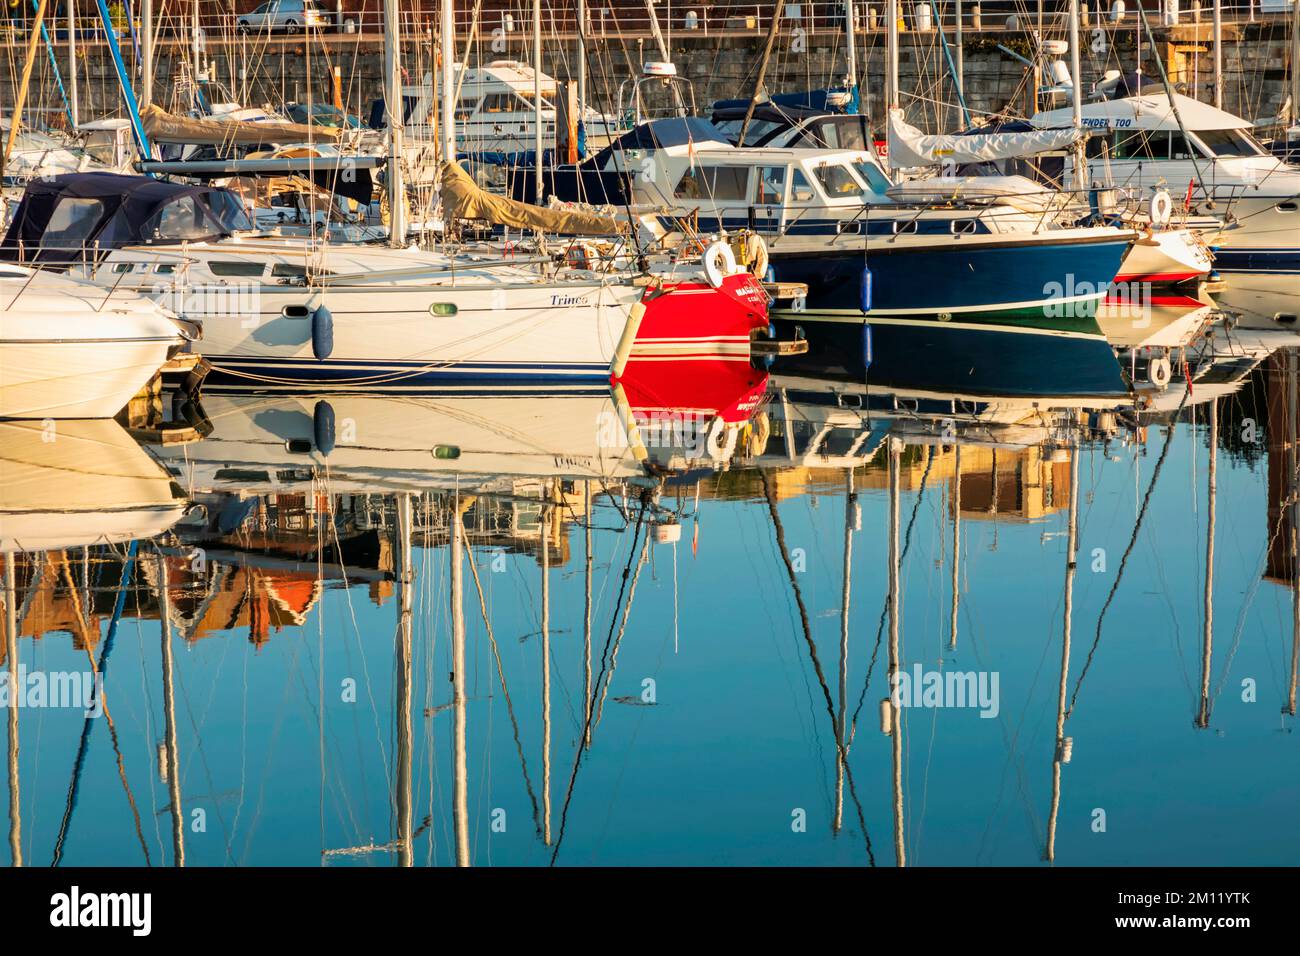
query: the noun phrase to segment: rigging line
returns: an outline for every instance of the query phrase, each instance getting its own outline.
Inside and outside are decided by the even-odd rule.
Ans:
[[[1125,550],[1117,573],[1098,617],[1095,636],[1071,697],[1070,705],[1066,712],[1066,720],[1072,715],[1083,681],[1090,668],[1101,639],[1104,619],[1121,583],[1130,556],[1135,546],[1156,485],[1172,444],[1176,422],[1191,394],[1190,382],[1169,426],[1161,453],[1155,466],[1136,519],[1129,543]]]
[[[846,747],[851,747],[855,737],[857,721],[864,703],[874,667],[877,661],[889,605],[889,598],[886,597],[879,621],[878,628],[872,655],[850,726]],[[900,559],[900,567],[906,559],[910,549],[913,530],[927,487],[935,456],[929,454],[918,488],[918,492],[905,534]]]
[[[834,703],[813,637],[807,611],[786,542],[784,528],[779,516],[775,492],[767,471],[760,472],[769,513],[771,518],[779,551],[786,570],[797,605],[803,634],[814,670],[823,695],[826,711],[834,732],[837,751],[847,779],[864,838],[870,866],[876,866],[870,838],[861,804],[857,794],[855,780],[847,758],[847,747],[836,720]]]
[[[520,760],[527,794],[531,803],[536,831],[541,835],[540,809],[529,774],[526,757],[522,745],[518,723],[504,673],[502,658],[486,606],[485,595],[471,549],[469,564],[479,600],[482,615],[506,704],[516,747]]]
[[[118,626],[125,607],[126,590],[138,550],[138,540],[132,540],[128,547],[127,556],[122,568],[114,610],[97,666],[92,657],[92,667],[98,686],[97,690],[101,703],[103,699],[103,681],[106,677],[109,655],[114,645]],[[58,833],[51,866],[56,868],[60,864],[67,835],[77,802],[81,777],[94,718],[87,715],[84,721],[67,796],[65,810]],[[93,652],[87,647],[88,654]]]
[[[624,593],[631,573],[633,556],[636,552],[636,545],[644,524],[652,489],[647,488],[642,490],[641,501],[627,563],[623,569],[620,587],[605,644],[601,654],[601,665],[593,690],[593,698],[605,677],[610,650],[613,639],[618,607],[622,604]],[[560,826],[549,865],[554,867],[565,836],[568,812],[575,786],[577,774],[585,751],[583,747],[575,747],[575,761],[566,790],[561,812]],[[584,729],[584,740],[590,735],[592,708],[588,708],[588,715]],[[646,538],[648,543],[649,533],[647,529]]]

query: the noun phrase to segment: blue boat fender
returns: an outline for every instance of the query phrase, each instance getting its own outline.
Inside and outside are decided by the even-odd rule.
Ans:
[[[323,361],[331,356],[334,348],[334,330],[332,314],[325,305],[321,305],[312,311],[312,340],[313,354],[317,360]]]
[[[862,351],[863,365],[864,369],[869,369],[871,365],[873,356],[872,333],[872,328],[870,324],[864,324],[862,338]]]
[[[328,401],[320,400],[315,403],[313,414],[313,435],[315,446],[322,456],[327,457],[334,450],[336,439],[336,418],[334,410]]]
[[[871,312],[872,304],[872,274],[869,266],[864,266],[862,271],[860,295],[860,302],[861,310],[865,313]]]

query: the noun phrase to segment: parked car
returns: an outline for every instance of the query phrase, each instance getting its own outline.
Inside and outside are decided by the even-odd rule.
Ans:
[[[320,27],[330,22],[312,0],[268,0],[249,13],[240,15],[237,21],[237,28],[240,33],[282,31],[290,35],[295,34],[306,27]]]

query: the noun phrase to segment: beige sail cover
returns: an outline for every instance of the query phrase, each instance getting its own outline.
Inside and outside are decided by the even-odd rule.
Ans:
[[[485,192],[457,163],[444,163],[441,172],[442,197],[444,205],[444,215],[452,218],[489,220],[495,224],[522,229],[539,229],[546,232],[569,235],[617,235],[620,230],[617,222],[612,218],[584,212],[544,208]]]
[[[257,123],[236,120],[196,119],[173,115],[151,104],[141,108],[141,118],[149,139],[163,142],[202,145],[263,145],[277,143],[296,143],[311,140],[337,142],[341,131],[330,127],[310,127],[304,124],[288,123]]]

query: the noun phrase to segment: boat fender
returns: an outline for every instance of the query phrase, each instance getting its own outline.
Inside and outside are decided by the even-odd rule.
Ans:
[[[757,234],[751,234],[746,238],[749,267],[753,275],[761,280],[768,273],[769,256],[767,245],[763,237]]]
[[[864,266],[862,271],[860,291],[860,305],[863,313],[870,313],[872,306],[872,301],[873,283],[871,271],[869,267]]]
[[[322,361],[329,358],[334,348],[334,329],[331,311],[322,304],[312,311],[312,340],[313,354],[317,360]]]
[[[714,288],[721,287],[725,278],[736,271],[737,265],[734,253],[728,244],[720,240],[714,242],[707,247],[703,256],[703,264],[707,281]]]
[[[706,437],[706,450],[711,459],[718,461],[724,461],[730,458],[735,449],[739,430],[728,428],[721,416],[717,416],[710,425]]]
[[[1150,382],[1160,388],[1164,388],[1168,386],[1171,380],[1171,364],[1167,356],[1150,359],[1148,370],[1148,375]]]
[[[320,400],[315,403],[313,414],[313,437],[316,448],[323,457],[328,457],[334,449],[336,440],[335,413],[329,402],[324,400]]]
[[[1148,203],[1148,210],[1151,222],[1156,225],[1166,225],[1170,220],[1173,209],[1173,203],[1169,193],[1161,188],[1154,193]]]

